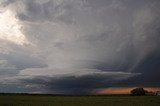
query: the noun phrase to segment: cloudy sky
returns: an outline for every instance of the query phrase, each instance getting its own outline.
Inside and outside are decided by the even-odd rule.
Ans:
[[[110,88],[146,87],[155,88],[160,87],[160,17],[160,0],[0,0],[0,92],[17,92],[40,93],[67,94],[87,94],[96,93],[96,90]]]

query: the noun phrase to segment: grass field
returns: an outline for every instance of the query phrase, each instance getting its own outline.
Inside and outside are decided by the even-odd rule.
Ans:
[[[39,95],[0,95],[0,106],[160,106],[160,96],[57,96]]]

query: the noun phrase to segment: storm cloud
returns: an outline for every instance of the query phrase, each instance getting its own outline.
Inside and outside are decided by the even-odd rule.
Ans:
[[[0,24],[4,27],[0,29],[0,80],[2,88],[0,90],[2,92],[29,92],[73,94],[82,94],[80,93],[88,94],[94,89],[110,87],[146,86],[153,87],[160,87],[159,79],[160,71],[159,63],[160,57],[160,20],[159,18],[160,14],[159,10],[160,1],[158,0],[112,0],[34,0],[6,0],[4,1],[0,1]],[[5,20],[7,24],[3,24]],[[6,91],[5,88],[10,89]]]

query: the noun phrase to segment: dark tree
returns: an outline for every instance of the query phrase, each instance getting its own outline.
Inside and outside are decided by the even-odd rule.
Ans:
[[[136,88],[130,91],[132,93],[130,94],[134,96],[135,94],[135,96],[146,95],[147,91],[142,88]]]

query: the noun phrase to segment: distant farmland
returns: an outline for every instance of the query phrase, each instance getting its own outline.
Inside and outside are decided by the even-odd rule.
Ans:
[[[0,106],[160,106],[160,96],[111,96],[113,95],[107,96],[62,96],[44,95],[13,95],[3,94],[5,95],[0,95]]]

